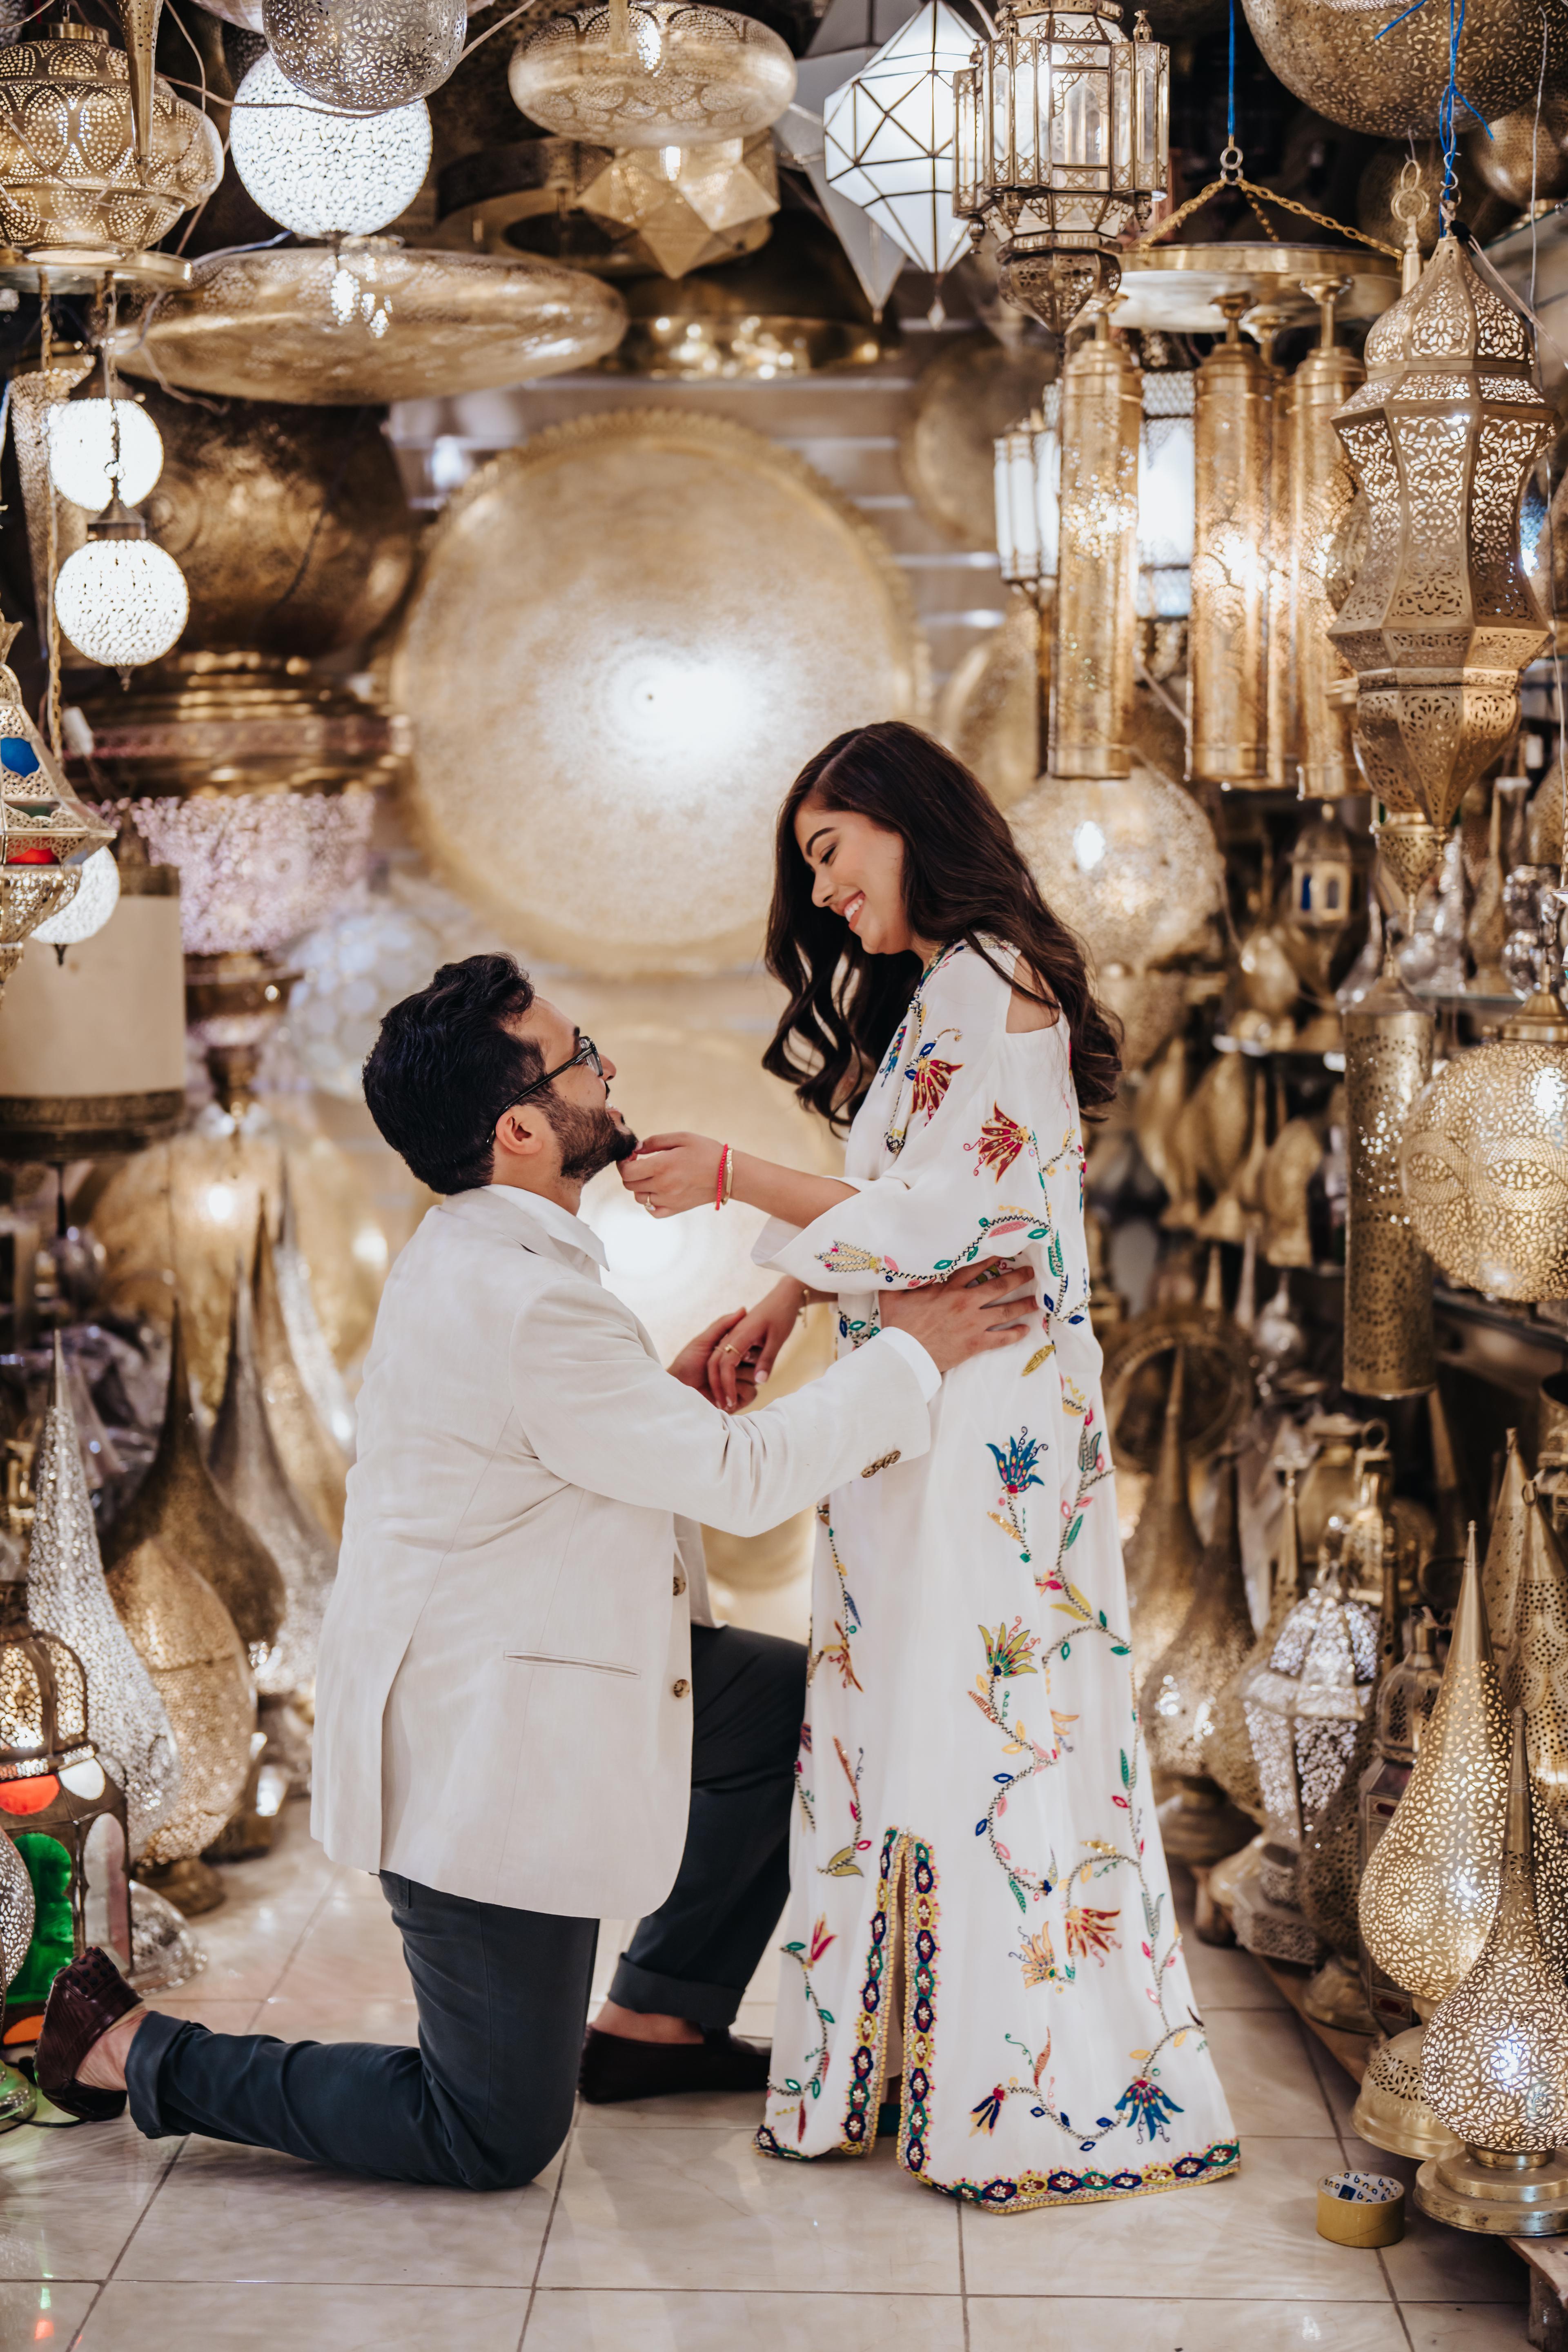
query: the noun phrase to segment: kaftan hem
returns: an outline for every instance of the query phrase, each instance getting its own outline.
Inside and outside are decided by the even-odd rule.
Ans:
[[[789,2147],[765,2122],[754,2136],[760,2152],[788,2161],[812,2162],[832,2156],[865,2157],[874,2149],[886,2068],[890,1931],[902,1896],[905,1974],[904,2061],[896,2153],[899,2166],[932,2191],[991,2212],[1014,2213],[1047,2207],[1117,2201],[1230,2178],[1240,2170],[1239,2142],[1226,2141],[1112,2173],[1060,2168],[982,2180],[936,2180],[927,2171],[927,2147],[934,2093],[936,2007],[940,1983],[940,1911],[937,1874],[930,1845],[911,1833],[890,1828],[884,1834],[879,1868],[881,1894],[871,1920],[845,2115],[837,2145],[810,2152]],[[800,2091],[803,2126],[806,2096],[819,2097],[827,2064],[826,2033],[823,2026],[817,2072]],[[809,1958],[796,1951],[813,2009]]]

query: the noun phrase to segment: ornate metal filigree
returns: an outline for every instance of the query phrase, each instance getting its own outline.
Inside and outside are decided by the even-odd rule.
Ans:
[[[1390,954],[1380,980],[1343,1017],[1348,1125],[1349,1189],[1345,1267],[1344,1384],[1353,1394],[1390,1399],[1426,1390],[1436,1378],[1431,1265],[1413,1230],[1398,1172],[1398,1146],[1412,1104],[1430,1076],[1435,1021],[1400,982]]]

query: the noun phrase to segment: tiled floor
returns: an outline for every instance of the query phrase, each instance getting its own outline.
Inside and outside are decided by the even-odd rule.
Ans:
[[[1339,2251],[1314,2234],[1314,2179],[1346,2162],[1398,2166],[1348,2137],[1349,2086],[1247,1958],[1190,1944],[1193,1974],[1244,2144],[1238,2179],[1153,2200],[1008,2217],[967,2212],[912,2184],[882,2146],[870,2162],[781,2167],[755,2155],[750,2101],[699,2099],[586,2112],[545,2180],[497,2197],[384,2187],[209,2141],[143,2143],[129,2123],[0,2137],[0,2352],[49,2343],[53,2352],[1506,2352],[1524,2345],[1526,2272],[1508,2249],[1441,2230],[1413,2211],[1406,2240],[1384,2254]],[[394,2041],[413,2038],[414,2012],[395,1937],[374,1882],[326,1864],[292,1806],[273,1857],[229,1870],[230,1903],[199,1925],[211,1960],[204,1977],[162,2004],[224,2030]],[[773,1976],[764,1969],[742,2013],[742,2029],[768,2032]],[[610,1927],[600,1941],[606,1969],[619,1939]]]

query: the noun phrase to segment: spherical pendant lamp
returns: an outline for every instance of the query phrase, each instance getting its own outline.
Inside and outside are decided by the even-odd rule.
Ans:
[[[431,121],[422,98],[366,117],[343,113],[293,85],[270,53],[257,60],[239,85],[231,119],[230,152],[242,184],[264,212],[301,238],[372,234],[402,213],[422,186],[431,155]]]
[[[71,644],[89,659],[122,670],[153,661],[172,649],[185,626],[190,599],[176,560],[146,535],[146,522],[115,499],[89,529],[87,543],[66,561],[57,579],[55,601],[60,625]]]
[[[508,81],[520,110],[551,132],[611,148],[685,148],[746,136],[774,122],[795,97],[795,63],[784,39],[757,20],[721,8],[672,0],[609,0],[609,4],[556,15],[520,42],[511,60]]]
[[[163,466],[163,443],[155,423],[135,400],[96,396],[65,401],[46,412],[51,480],[58,492],[89,512],[98,514],[117,493],[127,506],[138,506],[156,485]]]
[[[467,28],[467,0],[264,0],[263,26],[272,59],[290,84],[334,109],[372,118],[417,100],[447,80],[461,58]]]

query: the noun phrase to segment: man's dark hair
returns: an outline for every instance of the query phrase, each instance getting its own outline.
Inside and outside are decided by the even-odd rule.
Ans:
[[[391,1008],[363,1070],[364,1098],[380,1132],[418,1179],[438,1193],[450,1194],[483,1186],[492,1180],[494,1129],[506,1108],[544,1075],[540,1048],[513,1035],[504,1024],[528,1013],[536,997],[532,983],[511,956],[489,952],[442,966],[425,989]]]

